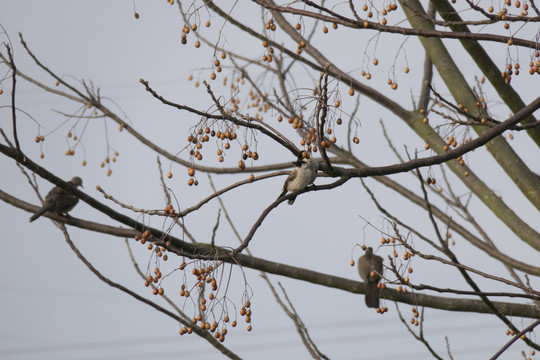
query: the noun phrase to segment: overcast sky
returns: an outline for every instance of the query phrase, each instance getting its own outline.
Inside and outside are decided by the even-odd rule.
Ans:
[[[55,82],[34,64],[19,43],[18,32],[22,33],[31,50],[46,65],[72,83],[82,79],[99,87],[111,106],[145,136],[176,154],[186,145],[187,130],[198,121],[197,117],[165,107],[153,99],[138,82],[143,78],[170,100],[205,110],[212,104],[205,90],[186,80],[191,73],[204,79],[208,72],[192,71],[210,67],[212,50],[204,47],[194,52],[193,37],[187,46],[180,45],[181,17],[166,1],[135,1],[140,20],[134,19],[133,1],[32,1],[0,0],[0,22],[14,47],[15,60],[19,70],[53,87]],[[169,359],[183,357],[194,359],[225,358],[196,335],[178,336],[178,323],[99,280],[76,257],[52,223],[44,218],[28,224],[29,214],[0,201],[0,222],[4,231],[0,244],[0,353],[0,359]],[[55,110],[69,114],[77,113],[79,105],[46,93],[22,79],[18,81],[17,106],[30,116],[18,112],[19,137],[22,149],[33,160],[66,180],[76,175],[83,177],[85,193],[107,203],[95,189],[97,184],[123,202],[142,208],[162,208],[165,204],[154,154],[111,122],[91,121],[84,134],[83,147],[77,147],[75,156],[65,157],[67,126],[56,129],[66,118]],[[338,191],[312,193],[299,197],[292,208],[283,203],[265,221],[250,246],[255,256],[343,277],[360,280],[348,261],[362,254],[356,244],[378,245],[380,232],[366,224],[367,220],[380,229],[385,224],[358,181],[351,181]],[[400,356],[405,359],[431,359],[423,344],[416,342],[399,321],[393,302],[385,302],[390,311],[382,316],[363,306],[365,297],[271,275],[273,283],[281,282],[320,350],[334,359],[373,359]],[[291,322],[282,311],[256,271],[233,269],[228,292],[229,301],[239,307],[245,289],[252,295],[254,331],[247,333],[244,323],[229,332],[225,345],[242,357],[262,359],[289,358],[309,358]],[[509,338],[504,335],[506,327],[493,316],[443,312],[427,309],[424,332],[439,354],[446,355],[445,335],[456,359],[491,357]],[[80,251],[106,276],[164,305],[145,288],[132,265],[123,239],[68,228]],[[422,141],[389,113],[361,97],[359,158],[374,166],[397,162],[386,144],[381,142],[379,119],[383,119],[400,148],[423,148]],[[284,177],[279,177],[227,194],[223,199],[241,235],[245,235],[262,210],[279,195]],[[174,175],[168,183],[184,209],[212,193],[205,174],[199,174],[200,187],[188,188],[186,172],[162,157],[165,173],[171,169]],[[0,156],[0,189],[38,205],[37,197],[12,161]],[[372,181],[368,181],[384,204],[431,235],[428,218],[414,206]],[[407,61],[413,73],[393,96],[405,107],[410,108],[410,92],[418,89],[423,56],[417,56],[418,41],[410,39]],[[186,218],[186,225],[199,241],[209,242],[220,204],[214,200],[197,215]],[[414,269],[417,282],[448,278],[448,285],[467,289],[462,281],[441,265],[418,263]],[[533,224],[538,224],[538,213],[518,194],[510,193],[511,182],[501,176],[497,190]],[[489,232],[499,235],[500,247],[532,263],[538,259],[524,246],[505,243],[502,239],[513,235],[495,222]],[[262,140],[259,146],[262,164],[295,160],[289,154]],[[10,80],[3,80],[0,101],[0,127],[11,136],[9,101]],[[491,180],[500,175],[487,157],[478,152],[469,160]],[[397,48],[380,46],[376,53],[386,67],[372,71],[384,80]],[[73,216],[94,221],[108,221],[83,202],[72,211]],[[237,243],[223,216],[215,244],[233,246]],[[348,57],[336,57],[348,71],[359,70],[364,48]],[[149,252],[137,242],[129,241],[142,268],[151,267]],[[471,262],[481,253],[459,240],[456,249],[465,261]],[[109,153],[120,152],[109,178],[99,165]],[[260,14],[237,9],[232,14],[248,23],[259,19]],[[232,47],[239,46],[233,27],[224,25],[225,42]],[[246,177],[214,176],[219,189]],[[480,265],[499,275],[506,275],[500,265],[489,259]],[[501,358],[516,358],[525,347],[519,343]],[[242,50],[254,57],[263,51],[247,42]],[[227,96],[228,89],[218,80],[212,85],[217,94]],[[331,55],[343,38],[338,37],[326,43]],[[183,303],[172,290],[170,294],[189,315],[192,305]],[[174,274],[167,281],[174,290],[183,278]],[[182,261],[173,256],[163,268],[174,269]],[[213,14],[212,29],[219,30],[224,22]],[[41,194],[45,194],[53,185],[39,179]],[[393,178],[412,185],[414,178],[405,174]],[[514,135],[523,141],[522,149],[535,149],[524,136]],[[303,73],[298,74],[298,83],[305,85],[310,79]],[[47,135],[41,146],[33,141],[37,134]],[[372,86],[389,92],[382,79]],[[401,307],[406,319],[410,318],[410,305]],[[523,92],[526,103],[538,94]],[[234,166],[238,159],[232,154],[226,166]],[[154,219],[150,225],[160,228],[162,219]],[[208,152],[208,164],[215,164],[217,159]],[[398,56],[397,67],[403,68],[406,61]],[[493,220],[488,214],[478,220],[488,223]],[[352,99],[343,99],[350,110],[354,104]],[[466,73],[479,74],[472,65]],[[385,258],[389,251],[380,249],[379,254]],[[498,289],[491,282],[485,289]],[[206,21],[207,13],[203,11],[201,21]],[[532,164],[536,157],[523,160]],[[42,150],[46,158],[38,159]],[[173,235],[182,236],[176,228]]]

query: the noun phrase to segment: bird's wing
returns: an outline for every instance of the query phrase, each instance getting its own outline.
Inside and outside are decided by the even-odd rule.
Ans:
[[[295,179],[297,175],[297,171],[295,167],[288,176],[284,183],[281,194],[278,197],[278,199],[284,196],[285,196],[288,191],[288,187],[291,182]]]
[[[288,187],[290,183],[296,179],[298,172],[296,168],[294,169],[293,169],[287,178],[284,184],[283,189],[284,191],[288,191]]]
[[[45,198],[45,202],[48,203],[56,203],[57,199],[63,197],[66,192],[61,188],[57,186],[56,186],[50,190],[47,194]]]
[[[369,280],[370,264],[366,254],[365,254],[358,259],[358,273],[365,283]]]
[[[381,275],[382,275],[383,271],[383,258],[379,256],[375,256],[374,259],[374,270]]]

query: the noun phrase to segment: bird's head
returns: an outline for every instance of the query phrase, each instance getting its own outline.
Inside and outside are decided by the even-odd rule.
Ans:
[[[301,158],[296,161],[292,163],[297,167],[301,167],[304,164],[311,164],[311,159],[307,158]]]
[[[82,179],[80,177],[76,176],[77,177],[74,177],[69,181],[76,187],[80,186],[83,187]]]

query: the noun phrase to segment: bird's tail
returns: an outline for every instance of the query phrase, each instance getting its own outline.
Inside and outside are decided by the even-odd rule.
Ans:
[[[30,217],[29,222],[32,222],[44,214],[52,208],[46,206],[42,208],[36,213]]]
[[[377,287],[377,282],[372,282],[374,283],[365,283],[365,302],[367,306],[367,307],[374,308],[378,308],[379,306],[379,290]]]
[[[290,205],[293,205],[296,199],[296,196],[293,197],[286,202]],[[286,195],[288,191],[287,190],[283,190],[281,194],[278,197],[278,199]]]

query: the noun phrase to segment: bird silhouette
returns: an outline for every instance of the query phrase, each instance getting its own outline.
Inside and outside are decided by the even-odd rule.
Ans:
[[[77,196],[70,192],[58,186],[53,187],[45,197],[45,201],[41,209],[32,216],[29,220],[31,222],[35,220],[47,212],[53,212],[61,214],[66,214],[75,207],[79,200]],[[82,179],[79,177],[73,177],[68,183],[74,188],[81,186],[82,188]]]
[[[383,270],[383,261],[382,257],[373,254],[373,249],[369,247],[365,250],[365,254],[358,259],[358,271],[365,284],[365,302],[368,307],[373,308],[379,308],[379,290],[377,285],[382,276]]]

